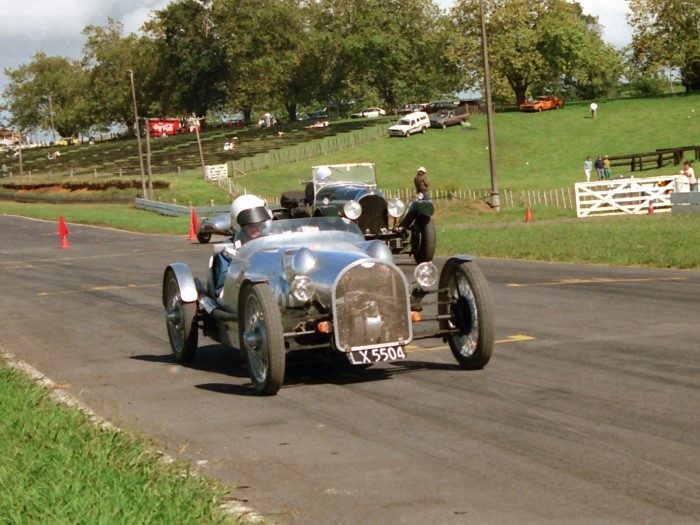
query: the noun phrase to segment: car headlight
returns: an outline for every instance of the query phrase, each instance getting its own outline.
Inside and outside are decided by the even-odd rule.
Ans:
[[[390,216],[395,217],[393,218],[398,218],[402,216],[406,208],[404,203],[400,199],[396,198],[388,201],[387,204],[387,210]]]
[[[315,292],[315,285],[311,278],[307,276],[296,276],[291,284],[291,291],[294,297],[301,302],[307,302],[312,298]]]
[[[362,211],[362,207],[358,202],[353,200],[354,201],[347,201],[343,207],[343,211],[345,216],[350,219],[355,220],[360,217]]]
[[[431,262],[423,262],[416,266],[414,273],[414,277],[415,279],[421,287],[426,288],[433,286],[437,282],[438,274],[438,268]]]

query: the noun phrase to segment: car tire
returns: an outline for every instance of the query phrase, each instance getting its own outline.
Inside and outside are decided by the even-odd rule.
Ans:
[[[241,295],[239,325],[239,333],[240,349],[255,389],[260,395],[276,395],[282,385],[284,378],[286,357],[283,328],[279,308],[267,283],[259,283],[246,286]]]
[[[166,324],[171,347],[175,361],[179,363],[189,363],[195,358],[198,342],[198,328],[196,319],[197,311],[196,303],[187,303],[182,300],[180,286],[174,271],[169,270],[164,280],[165,294]]]
[[[200,231],[198,232],[197,233],[197,238],[200,243],[205,244],[209,242],[212,234],[208,232],[204,232]]]
[[[423,262],[432,261],[435,253],[436,245],[436,236],[435,223],[431,216],[423,215],[419,215],[416,219],[412,229],[411,244],[413,257],[417,265]]]
[[[440,315],[449,315],[451,319],[441,322],[441,329],[458,329],[458,333],[451,333],[446,337],[454,357],[463,369],[475,370],[484,368],[492,356],[494,341],[493,307],[487,281],[476,263],[469,261],[454,261],[446,272],[441,273],[439,288],[441,288],[438,311]]]
[[[441,123],[441,127],[442,129],[446,129],[447,126],[446,123]]]
[[[421,133],[424,134],[426,133],[427,127],[422,127],[421,129]]]

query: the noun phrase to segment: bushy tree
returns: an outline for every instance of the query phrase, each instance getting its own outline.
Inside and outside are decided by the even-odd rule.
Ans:
[[[681,80],[687,91],[696,91],[700,89],[700,2],[696,0],[627,0],[630,10],[628,21],[634,30],[632,42],[632,61],[635,67],[656,76],[660,70],[666,68],[676,69],[680,72]]]
[[[133,34],[123,35],[123,23],[109,19],[106,26],[89,25],[83,30],[86,40],[83,50],[83,63],[89,77],[89,112],[92,118],[93,126],[106,129],[115,124],[126,125],[129,130],[133,131],[133,100],[131,86],[130,71],[133,72],[139,105],[139,112],[142,116],[149,101],[143,86],[147,85],[149,75],[153,71],[154,55],[148,50],[152,43],[144,38],[140,38]]]
[[[557,0],[493,0],[487,3],[486,21],[490,63],[496,93],[503,93],[506,82],[518,104],[522,103],[528,94],[536,95],[542,92],[567,93],[589,98],[606,94],[617,82],[622,71],[621,61],[612,47],[602,43],[596,19],[583,14],[580,4]],[[455,30],[460,36],[455,53],[462,52],[467,85],[477,83],[483,75],[481,63],[481,45],[479,0],[458,0],[452,10]]]
[[[199,116],[205,115],[209,109],[221,106],[225,98],[225,83],[227,65],[225,61],[225,43],[220,40],[220,35],[215,29],[212,14],[212,2],[208,0],[180,0],[168,4],[164,9],[155,11],[152,19],[144,25],[145,32],[152,40],[152,49],[155,60],[147,89],[152,111],[172,116],[195,113]]]
[[[25,130],[51,130],[52,110],[54,128],[62,137],[71,137],[88,130],[92,119],[89,114],[88,89],[88,75],[79,62],[63,57],[50,57],[42,53],[36,53],[30,62],[14,70],[5,69],[5,74],[9,81],[3,93],[4,98],[9,102],[4,107],[12,115],[11,124]]]

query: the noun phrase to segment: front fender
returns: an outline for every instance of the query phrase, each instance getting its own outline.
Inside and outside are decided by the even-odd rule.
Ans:
[[[167,275],[170,270],[174,273],[180,289],[180,294],[181,298],[184,303],[190,303],[195,302],[198,298],[197,288],[192,274],[188,266],[183,263],[174,263],[165,268],[163,279],[162,294],[163,305],[167,307],[165,284]]]
[[[411,227],[417,217],[421,215],[430,217],[434,214],[435,210],[433,202],[429,200],[414,200],[409,205],[400,224],[400,227],[405,228]]]

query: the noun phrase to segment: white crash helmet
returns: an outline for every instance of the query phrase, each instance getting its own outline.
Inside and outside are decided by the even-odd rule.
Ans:
[[[315,176],[316,180],[316,181],[320,182],[324,181],[330,177],[332,173],[331,169],[327,166],[320,166],[316,168]]]
[[[230,215],[231,219],[231,225],[234,231],[240,231],[242,227],[252,224],[269,220],[273,217],[270,212],[265,206],[266,204],[264,200],[254,195],[246,194],[238,197],[232,202]]]

